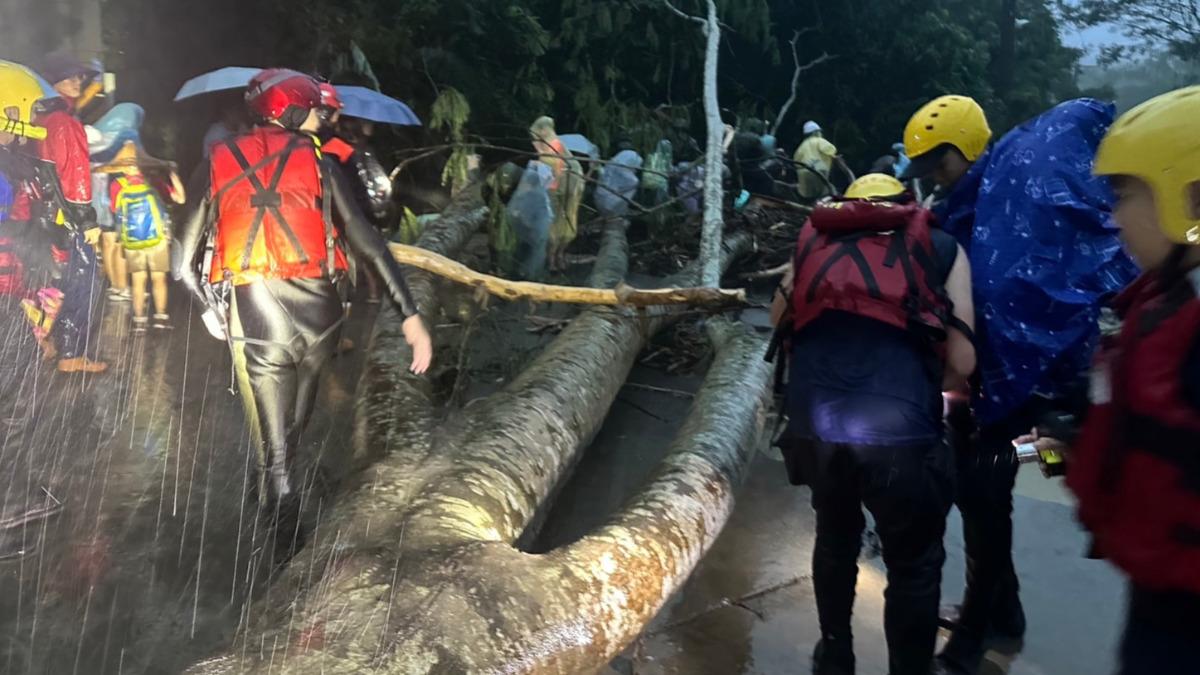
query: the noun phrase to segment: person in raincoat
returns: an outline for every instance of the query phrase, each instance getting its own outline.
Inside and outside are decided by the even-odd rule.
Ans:
[[[804,200],[815,201],[834,194],[829,178],[832,169],[835,164],[848,175],[852,175],[848,167],[838,153],[837,147],[825,138],[821,126],[814,121],[809,120],[803,126],[804,138],[793,155],[793,160],[797,166],[797,191]]]
[[[551,167],[543,162],[532,159],[527,166],[505,210],[507,224],[511,229],[513,237],[512,255],[509,261],[511,272],[519,279],[535,281],[542,279],[545,273],[552,229],[558,215],[554,195],[551,190],[553,175]]]
[[[957,453],[958,499],[968,562],[967,586],[961,608],[947,608],[942,620],[954,630],[938,661],[948,674],[975,673],[982,659],[986,640],[993,635],[1021,638],[1026,626],[1012,554],[1012,495],[1018,464],[1011,440],[1027,431],[1066,394],[1064,388],[1080,380],[1099,337],[1098,318],[1103,301],[1123,288],[1136,276],[1136,266],[1122,250],[1112,218],[1112,196],[1107,184],[1089,174],[1091,159],[1114,114],[1113,106],[1088,99],[1068,101],[1015,129],[989,149],[992,133],[983,109],[970,97],[953,95],[936,98],[916,112],[905,128],[905,149],[912,162],[905,178],[932,177],[939,190],[934,210],[943,229],[955,237],[969,254],[972,270],[980,370],[971,390],[971,415],[950,415]]]
[[[61,277],[54,287],[44,289],[37,300],[30,300],[23,305],[37,335],[39,327],[49,333],[40,340],[47,358],[57,358],[58,371],[66,373],[98,373],[107,370],[107,364],[87,356],[98,290],[96,250],[101,234],[92,200],[92,178],[86,131],[74,114],[74,103],[81,95],[85,83],[96,74],[93,66],[80,63],[66,56],[51,55],[42,69],[43,76],[60,96],[41,100],[35,121],[46,129],[46,138],[39,143],[39,158],[54,165],[58,180],[56,195],[59,203],[51,205],[44,215],[55,231],[59,241],[54,247],[56,260],[63,265]],[[53,290],[58,292],[61,302],[56,310]]]
[[[108,300],[116,302],[130,302],[133,296],[129,288],[129,275],[122,246],[119,240],[111,198],[111,171],[104,170],[104,165],[114,161],[129,146],[141,153],[140,127],[144,118],[144,110],[135,103],[119,103],[93,125],[87,128],[89,139],[89,150],[93,167],[93,205],[102,231],[101,240],[101,254],[104,272],[109,281]]]
[[[630,205],[636,196],[639,182],[638,174],[643,164],[643,159],[628,142],[619,144],[619,150],[603,169],[599,184],[594,195],[595,206],[602,215],[611,218],[622,218],[628,216]]]
[[[555,216],[549,235],[548,266],[551,271],[561,271],[566,269],[566,249],[578,235],[578,215],[585,188],[584,174],[581,165],[557,136],[552,118],[543,116],[535,121],[530,129],[532,144],[539,156],[538,160],[550,168],[552,175],[549,187],[553,200]]]

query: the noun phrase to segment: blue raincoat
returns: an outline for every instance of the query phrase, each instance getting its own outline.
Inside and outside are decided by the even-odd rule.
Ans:
[[[1139,271],[1121,247],[1111,215],[1113,197],[1106,180],[1092,176],[1092,163],[1098,144],[1114,119],[1115,106],[1090,99],[1066,101],[1006,135],[979,159],[936,210],[944,230],[955,236],[969,253],[976,311],[981,389],[976,392],[975,413],[981,425],[999,422],[1034,395],[1059,396],[1088,369],[1098,336],[1098,315],[1104,300],[1130,283]]]

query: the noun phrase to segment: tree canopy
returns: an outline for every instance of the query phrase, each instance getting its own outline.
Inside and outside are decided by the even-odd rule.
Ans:
[[[302,4],[277,0],[210,0],[202,5],[148,0],[108,0],[103,4],[110,65],[121,73],[121,96],[144,104],[153,118],[179,113],[169,99],[185,78],[222,65],[286,65],[347,80],[350,44],[362,49],[384,91],[407,101],[427,118],[434,101],[447,86],[463,93],[471,108],[470,133],[524,146],[530,121],[545,113],[557,118],[560,130],[584,132],[607,151],[625,137],[646,148],[663,135],[674,138],[683,157],[700,153],[688,138],[702,138],[701,96],[703,36],[657,0],[598,2],[586,0],[311,0]],[[1077,93],[1075,78],[1079,52],[1062,45],[1053,0],[931,0],[919,2],[872,0],[718,0],[723,29],[720,79],[721,101],[731,117],[773,120],[790,93],[794,66],[789,43],[798,32],[797,56],[802,64],[827,53],[831,58],[803,73],[793,108],[777,133],[784,146],[795,143],[805,119],[818,119],[850,157],[864,163],[897,140],[909,115],[928,98],[953,91],[975,96],[984,104],[999,131]],[[682,10],[703,14],[700,0],[677,0]]]
[[[1152,55],[1165,49],[1170,55],[1193,64],[1200,64],[1200,4],[1195,0],[1057,0],[1060,11],[1067,20],[1080,27],[1090,27],[1108,24],[1118,28],[1127,38],[1133,40],[1133,44],[1116,44],[1104,46],[1104,61],[1114,62],[1129,56],[1143,56]]]

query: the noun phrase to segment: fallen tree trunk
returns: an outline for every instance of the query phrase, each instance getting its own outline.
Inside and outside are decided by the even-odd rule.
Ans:
[[[726,339],[711,378],[659,479],[607,528],[571,547],[542,556],[527,555],[515,547],[595,435],[647,338],[678,316],[654,309],[642,312],[598,309],[584,312],[518,377],[501,392],[463,410],[435,432],[415,431],[402,411],[378,401],[362,408],[360,443],[387,444],[392,452],[370,468],[266,595],[247,610],[244,628],[230,653],[197,665],[192,673],[335,673],[574,672],[596,668],[631,639],[683,579],[712,540],[728,512],[730,492],[762,418],[758,413],[766,379],[761,342],[745,336]],[[625,248],[622,224],[609,224],[591,284],[614,283],[624,274]],[[363,390],[385,392],[396,371],[368,370]],[[734,238],[724,262],[749,245],[748,238]],[[404,360],[395,352],[379,355],[379,360]],[[670,501],[660,519],[652,511]],[[622,576],[618,564],[628,564],[630,577]]]
[[[362,378],[356,397],[352,445],[355,458],[351,465],[359,469],[396,451],[410,451],[406,455],[408,465],[418,463],[424,456],[437,421],[436,408],[429,379],[411,373],[406,365],[411,362],[411,353],[402,331],[403,318],[390,303],[384,303],[375,323],[363,371],[372,375]],[[478,189],[465,189],[448,207],[441,217],[429,225],[417,243],[430,252],[447,256],[456,254],[485,222],[487,212]],[[404,274],[418,307],[426,317],[436,316],[438,309],[433,276],[420,269],[407,268]],[[377,433],[370,421],[390,413],[397,421]],[[404,411],[402,415],[394,415],[397,410]]]
[[[421,269],[454,282],[472,287],[497,297],[512,301],[523,300],[568,304],[641,307],[672,305],[683,305],[718,310],[723,310],[747,304],[744,290],[701,287],[684,288],[640,289],[621,284],[611,289],[554,285],[530,282],[513,281],[477,272],[462,264],[417,247],[393,243],[388,246],[398,263]]]

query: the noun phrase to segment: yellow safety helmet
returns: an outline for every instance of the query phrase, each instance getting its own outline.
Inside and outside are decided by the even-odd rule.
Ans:
[[[851,184],[844,193],[844,197],[852,199],[885,199],[899,196],[906,192],[906,188],[899,180],[892,176],[880,173],[871,173],[860,177]]]
[[[933,100],[917,111],[907,123],[904,134],[905,151],[909,158],[916,159],[944,145],[950,145],[958,149],[968,161],[974,162],[983,154],[993,134],[983,109],[973,98],[959,95],[947,95]]]
[[[1094,174],[1102,176],[1126,175],[1138,178],[1149,184],[1154,194],[1162,231],[1173,242],[1187,244],[1200,244],[1200,218],[1192,209],[1189,187],[1200,181],[1200,86],[1191,86],[1173,91],[1149,100],[1121,116],[1112,126],[1100,145],[1094,164]]]
[[[0,131],[40,141],[46,137],[46,129],[32,125],[34,107],[37,102],[47,97],[48,93],[40,78],[29,69],[19,64],[8,61],[0,60]],[[15,109],[15,117],[10,111]]]

